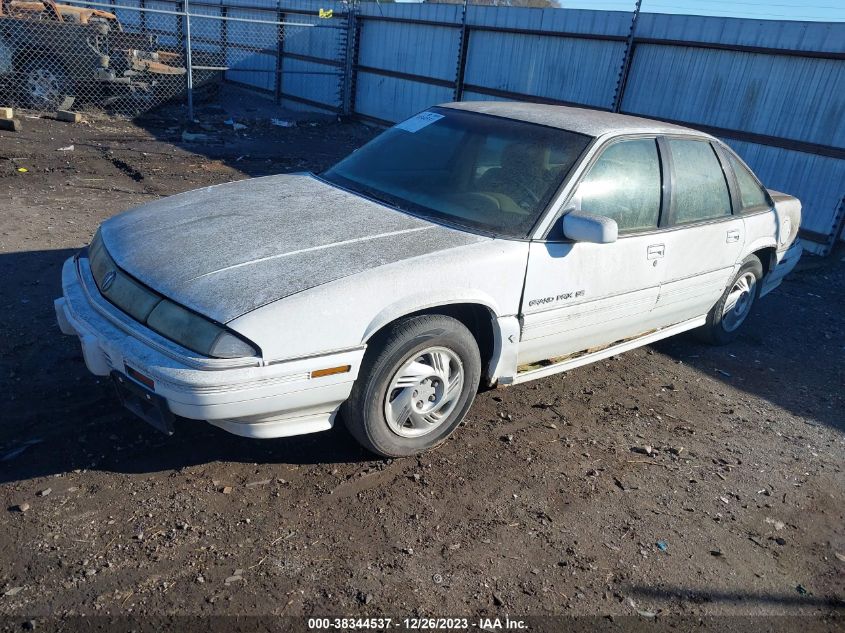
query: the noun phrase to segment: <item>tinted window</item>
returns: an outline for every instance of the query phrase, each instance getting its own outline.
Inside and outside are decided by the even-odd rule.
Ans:
[[[608,217],[615,219],[621,232],[657,227],[661,200],[661,178],[659,161],[655,139],[639,139],[616,143],[605,150],[579,185],[573,201],[585,212]]]
[[[672,191],[676,223],[685,223],[731,215],[731,209],[729,192],[721,165],[711,145],[705,141],[670,140],[668,142],[671,150],[675,176]]]
[[[587,136],[559,129],[475,113],[443,108],[432,108],[390,129],[324,173],[323,178],[346,188],[383,201],[401,210],[435,220],[440,220],[505,236],[526,237],[591,139]]]
[[[387,171],[401,169],[401,166],[413,166],[425,172],[447,169],[454,158],[462,140],[462,136],[443,126],[433,126],[426,134],[407,135],[405,142],[391,145],[389,152],[374,153],[370,158],[370,163],[373,168]],[[363,147],[359,152],[367,148]]]
[[[743,210],[747,210],[755,208],[768,207],[768,201],[766,196],[762,189],[754,177],[749,171],[732,153],[728,152],[729,161],[736,177],[740,192],[741,202],[741,206]]]

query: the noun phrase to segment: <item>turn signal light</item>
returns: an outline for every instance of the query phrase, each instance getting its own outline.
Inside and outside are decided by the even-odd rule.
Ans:
[[[127,365],[124,365],[127,375],[135,380],[148,387],[149,389],[154,390],[155,386],[155,383],[153,379],[146,376],[138,371]]]
[[[344,365],[342,366],[335,367],[316,370],[311,372],[311,378],[315,378],[338,374],[350,372],[351,366],[349,365]]]

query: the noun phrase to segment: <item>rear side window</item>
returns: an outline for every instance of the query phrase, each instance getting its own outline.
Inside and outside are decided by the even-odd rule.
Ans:
[[[726,179],[716,154],[709,142],[687,140],[669,139],[668,143],[670,148],[674,170],[674,177],[672,189],[674,212],[674,222],[680,224],[712,219],[731,215],[730,197]]]
[[[620,232],[657,228],[661,199],[661,174],[655,139],[637,139],[615,143],[605,150],[580,183],[573,200],[582,211],[611,218],[616,221]]]
[[[746,167],[730,152],[726,152],[728,155],[730,164],[735,174],[740,193],[742,211],[747,211],[758,209],[768,208],[769,203],[766,195],[754,177]]]

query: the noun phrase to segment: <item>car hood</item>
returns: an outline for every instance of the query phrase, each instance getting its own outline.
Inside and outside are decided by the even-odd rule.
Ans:
[[[191,191],[152,202],[105,221],[100,230],[104,244],[119,267],[159,293],[223,324],[272,301],[378,266],[488,239],[471,233],[450,229],[403,213],[338,188],[307,174],[289,174],[239,181]]]

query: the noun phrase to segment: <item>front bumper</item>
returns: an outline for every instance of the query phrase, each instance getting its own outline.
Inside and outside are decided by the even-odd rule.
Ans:
[[[259,359],[210,359],[195,354],[158,335],[130,318],[105,300],[97,291],[86,258],[71,258],[65,262],[62,273],[63,296],[55,301],[57,321],[63,333],[78,336],[86,365],[94,375],[107,376],[113,371],[125,373],[131,369],[153,379],[153,392],[165,399],[171,411],[177,416],[206,421],[238,435],[259,438],[283,437],[331,429],[338,408],[348,397],[360,366],[364,347],[269,364]],[[350,365],[348,372],[313,378],[312,371]]]

